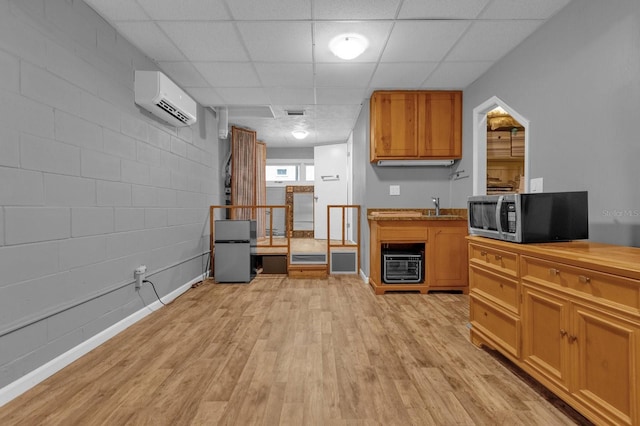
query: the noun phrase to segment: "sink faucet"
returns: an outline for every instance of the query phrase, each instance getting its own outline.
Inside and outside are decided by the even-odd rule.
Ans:
[[[436,216],[438,216],[440,215],[440,211],[439,198],[437,197],[432,197],[432,200],[435,205],[436,212]]]

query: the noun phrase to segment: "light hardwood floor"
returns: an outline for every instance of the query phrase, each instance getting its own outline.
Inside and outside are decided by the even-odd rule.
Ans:
[[[333,276],[323,280],[289,279],[285,277],[261,275],[249,284],[215,284],[207,281],[136,324],[28,392],[0,408],[0,425],[278,425],[562,425],[574,423],[484,351],[470,345],[468,335],[468,295],[444,294],[389,293],[378,297],[356,276]]]

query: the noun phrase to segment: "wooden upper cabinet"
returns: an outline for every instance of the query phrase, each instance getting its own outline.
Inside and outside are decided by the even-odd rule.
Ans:
[[[371,118],[370,122],[371,130],[371,162],[381,158],[409,158],[418,156],[417,139],[417,100],[414,92],[374,92],[371,98]]]
[[[462,158],[462,92],[419,92],[418,97],[418,119],[419,157],[445,158]]]
[[[370,106],[370,161],[373,162],[384,159],[454,159],[461,158],[462,150],[461,126],[462,108],[462,92],[458,91],[377,91],[372,94]]]

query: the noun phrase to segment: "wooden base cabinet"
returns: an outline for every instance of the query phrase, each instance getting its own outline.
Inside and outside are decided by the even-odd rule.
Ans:
[[[537,380],[597,424],[624,425],[640,424],[640,278],[640,250],[610,246],[596,259],[593,248],[607,248],[603,245],[591,243],[571,243],[519,245],[471,237],[469,246],[470,258],[470,291],[471,341],[477,345],[487,345],[501,352]],[[489,262],[498,251],[507,253],[518,262],[516,277],[508,267],[506,274],[497,264]],[[519,308],[512,307],[513,298],[502,290],[506,283],[515,284]],[[628,260],[628,272],[620,258]],[[567,247],[566,255],[555,249]],[[611,269],[615,255],[619,263]]]

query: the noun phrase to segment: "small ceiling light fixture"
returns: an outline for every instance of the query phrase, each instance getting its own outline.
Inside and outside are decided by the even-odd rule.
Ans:
[[[329,47],[333,54],[342,59],[349,60],[353,59],[361,55],[367,48],[369,44],[367,39],[364,36],[354,33],[344,34],[335,37],[329,42]]]
[[[301,140],[305,138],[308,134],[308,132],[304,130],[295,130],[291,132],[293,133],[292,134],[296,139]]]

